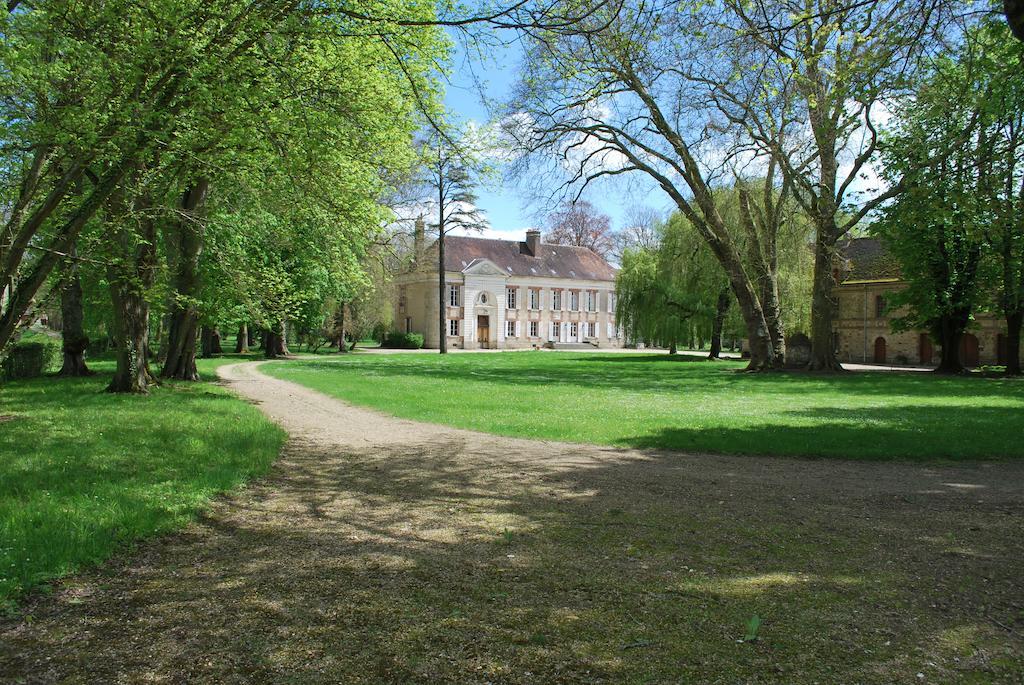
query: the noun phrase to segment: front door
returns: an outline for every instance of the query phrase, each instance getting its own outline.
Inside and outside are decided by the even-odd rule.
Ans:
[[[970,368],[979,366],[979,342],[976,336],[966,332],[961,339],[960,354],[960,360],[963,366]]]
[[[875,339],[874,350],[874,363],[879,364],[886,364],[886,341],[882,336]]]
[[[481,348],[487,348],[489,345],[489,315],[478,315],[477,340]]]
[[[921,364],[926,365],[932,364],[933,356],[933,348],[930,335],[926,333],[921,333],[919,337],[919,360]]]

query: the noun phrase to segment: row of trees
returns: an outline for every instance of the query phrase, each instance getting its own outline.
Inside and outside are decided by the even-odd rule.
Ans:
[[[388,216],[386,197],[417,162],[412,138],[423,115],[437,110],[436,66],[449,47],[430,6],[404,5],[400,21],[362,15],[348,3],[221,0],[175,3],[123,1],[96,3],[50,0],[7,4],[0,55],[3,66],[2,131],[4,162],[0,186],[5,211],[0,244],[0,350],[5,348],[42,307],[62,293],[68,335],[66,371],[84,370],[83,277],[108,292],[111,335],[118,357],[112,391],[145,392],[154,379],[150,336],[159,331],[165,356],[160,376],[194,380],[198,330],[204,323],[243,322],[261,328],[268,352],[282,351],[285,320],[311,325],[366,290],[365,260]]]
[[[778,273],[769,256],[783,229],[784,208],[797,207],[809,224],[814,259],[810,322],[812,371],[840,369],[833,346],[837,244],[914,183],[914,174],[948,152],[946,148],[912,158],[903,167],[891,166],[887,185],[874,187],[869,173],[886,146],[884,128],[896,103],[910,100],[934,69],[935,59],[972,30],[976,16],[993,25],[995,14],[985,2],[969,7],[947,0],[880,0],[868,3],[839,0],[774,0],[752,3],[736,0],[683,4],[673,1],[627,2],[559,31],[533,31],[519,85],[506,113],[507,132],[526,153],[522,168],[547,167],[577,193],[598,179],[639,173],[654,183],[677,208],[716,260],[737,302],[749,342],[752,369],[775,369],[785,358],[785,323],[780,315]],[[728,187],[742,195],[737,222],[726,220]],[[1008,43],[1013,43],[1000,16],[998,26]],[[743,192],[751,184],[769,192]]]

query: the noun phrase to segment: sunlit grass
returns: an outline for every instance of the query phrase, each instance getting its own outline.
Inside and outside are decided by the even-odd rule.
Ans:
[[[726,453],[890,459],[963,459],[1016,458],[1024,455],[1024,442],[1019,439],[1020,417],[1024,415],[1024,383],[1002,378],[952,378],[920,373],[849,373],[837,376],[808,375],[800,372],[759,375],[741,373],[741,362],[706,362],[697,357],[619,354],[521,352],[471,355],[349,355],[331,359],[288,361],[263,367],[270,373],[357,404],[373,407],[398,416],[504,435],[613,445]]]
[[[32,587],[106,559],[119,548],[142,537],[178,528],[188,522],[213,496],[265,471],[278,452],[284,434],[251,406],[211,383],[163,385],[146,397],[113,395],[103,392],[113,366],[108,362],[90,363],[99,375],[84,379],[45,378],[0,384],[0,563],[0,607],[7,606]],[[232,359],[202,361],[200,366],[205,378],[212,378],[214,366]]]

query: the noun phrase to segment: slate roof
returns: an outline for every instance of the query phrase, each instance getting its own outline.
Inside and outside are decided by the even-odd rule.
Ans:
[[[530,254],[526,242],[458,236],[448,236],[445,241],[445,271],[462,272],[476,260],[487,259],[512,276],[614,281],[617,271],[589,248],[541,243],[536,256]]]
[[[902,277],[896,260],[889,252],[881,240],[874,238],[854,238],[839,242],[838,250],[843,259],[842,282],[857,281],[898,280]]]

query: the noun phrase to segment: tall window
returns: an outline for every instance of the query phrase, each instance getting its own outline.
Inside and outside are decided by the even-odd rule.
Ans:
[[[410,333],[412,332],[411,323],[411,318],[406,316],[405,321],[405,331],[406,333]]]
[[[529,321],[529,335],[531,338],[535,338],[539,336],[538,327],[538,321]]]
[[[403,285],[399,290],[399,306],[401,310],[404,310],[407,302],[406,297],[406,289]]]
[[[559,322],[552,322],[551,325],[550,340],[559,340]]]
[[[574,339],[578,337],[578,322],[570,322],[570,338]]]
[[[552,290],[552,310],[557,311],[561,311],[562,307],[562,290]]]
[[[449,336],[455,337],[459,335],[459,329],[460,319],[449,319]]]
[[[596,292],[589,289],[586,293],[586,311],[592,312],[597,310],[596,301]]]
[[[579,291],[573,290],[570,293],[570,304],[569,309],[572,311],[579,311]]]
[[[589,322],[588,325],[588,337],[594,338],[597,337],[597,322]]]
[[[608,295],[608,313],[615,313],[615,293],[609,290]]]
[[[460,302],[460,291],[459,286],[455,285],[448,285],[448,297],[449,305],[453,307],[458,307]]]
[[[517,288],[511,287],[507,289],[506,307],[509,309],[517,309]]]
[[[529,309],[534,310],[540,309],[540,290],[532,288],[529,291]]]
[[[886,306],[885,299],[882,295],[877,295],[875,299],[875,314],[876,318],[881,318],[885,316],[885,310]]]
[[[516,321],[506,321],[506,337],[511,338],[516,337],[515,333],[516,325]]]

